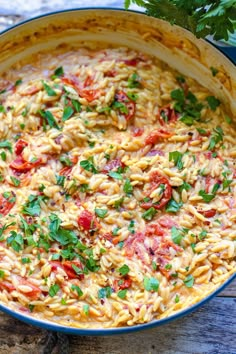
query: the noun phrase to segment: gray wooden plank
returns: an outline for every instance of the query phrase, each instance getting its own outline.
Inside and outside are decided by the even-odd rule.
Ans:
[[[223,291],[218,294],[219,297],[236,297],[236,279],[228,285]]]
[[[196,312],[183,318],[161,327],[131,334],[108,337],[90,337],[70,336],[70,354],[179,354],[236,354],[236,299],[232,298],[215,298]],[[49,345],[46,331],[21,323],[21,322],[1,313],[0,318],[0,354],[37,354],[44,353],[44,347]],[[55,348],[49,353],[62,354],[61,347],[55,342]],[[59,340],[63,341],[63,337]]]

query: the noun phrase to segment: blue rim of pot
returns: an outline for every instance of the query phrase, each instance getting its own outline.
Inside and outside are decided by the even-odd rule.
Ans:
[[[214,297],[230,284],[236,277],[236,273],[235,273],[213,292],[195,304],[172,315],[162,319],[153,320],[147,323],[134,325],[135,326],[128,326],[112,328],[96,328],[92,329],[86,328],[69,327],[45,320],[36,318],[21,312],[12,309],[0,303],[0,310],[9,315],[17,319],[30,325],[33,325],[45,329],[53,331],[61,332],[65,334],[94,336],[117,335],[127,333],[135,332],[160,326],[181,318],[193,312],[202,306]],[[128,12],[136,13],[137,14],[147,16],[146,14],[140,11],[132,10],[125,10],[120,8],[102,7],[87,7],[83,8],[76,8],[56,11],[41,15],[28,19],[22,21],[0,32],[0,36],[8,32],[29,22],[33,22],[38,19],[51,16],[61,13],[94,10],[104,10]],[[207,42],[223,53],[230,60],[235,64],[236,62],[236,48],[234,48],[233,55],[224,50],[229,47],[221,47],[208,41]]]

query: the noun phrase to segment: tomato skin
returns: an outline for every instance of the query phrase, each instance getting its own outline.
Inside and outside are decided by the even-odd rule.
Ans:
[[[5,281],[0,281],[0,289],[1,291],[6,290],[9,292],[11,292],[17,289],[9,282]]]
[[[162,209],[168,202],[171,198],[172,194],[172,189],[170,185],[169,181],[166,177],[162,175],[157,171],[153,171],[150,175],[150,179],[151,185],[149,193],[150,196],[154,190],[158,188],[161,184],[165,184],[165,189],[162,197],[158,204],[153,204],[153,202],[151,201],[140,204],[142,208],[147,209],[153,207],[158,210]]]
[[[59,175],[65,176],[69,176],[70,172],[71,174],[72,168],[73,167],[67,166],[63,167],[59,172]]]
[[[214,209],[210,209],[205,211],[202,210],[198,210],[199,213],[208,218],[214,217],[216,214],[216,210]]]
[[[145,235],[149,237],[156,235],[158,236],[162,236],[164,235],[164,231],[160,226],[158,223],[151,223],[153,224],[149,224],[146,228],[145,231]]]
[[[69,78],[68,77],[64,77],[60,80],[64,83],[72,86],[78,93],[80,97],[84,98],[89,102],[91,102],[100,96],[100,91],[96,89],[86,89],[83,87],[87,86],[92,83],[92,80],[88,78],[86,79],[84,84],[79,83],[77,77],[73,77]]]
[[[16,171],[21,173],[25,173],[36,167],[38,167],[42,162],[41,158],[38,158],[37,161],[30,163],[32,162],[25,161],[21,155],[19,155],[16,159],[11,162],[10,167],[12,169]]]
[[[118,91],[115,96],[115,98],[118,102],[123,103],[125,104],[128,110],[128,113],[124,115],[127,121],[134,117],[135,111],[135,102],[134,102],[128,98],[128,97],[124,91]]]
[[[125,278],[127,279],[124,279],[123,283],[119,285],[119,288],[122,290],[127,289],[131,286],[132,282],[133,281],[129,278]]]
[[[73,268],[72,265],[74,265],[82,270],[83,268],[82,263],[79,261],[78,260],[70,261],[66,260],[68,261],[59,262],[61,261],[50,261],[51,267],[52,267],[52,271],[57,271],[59,267],[60,268],[63,269],[67,275],[69,279],[77,279],[81,280],[84,279],[84,274],[77,274]]]
[[[157,143],[159,139],[167,139],[174,135],[173,133],[166,131],[162,129],[154,129],[145,139],[145,144],[148,145],[153,145]]]
[[[138,62],[138,60],[136,59],[129,59],[127,60],[123,60],[124,63],[129,66],[133,66],[133,67],[137,66]]]
[[[40,91],[40,89],[38,87],[34,86],[30,87],[26,92],[21,92],[20,94],[21,96],[25,96],[32,95]]]
[[[23,278],[22,279],[21,277],[19,281],[20,285],[24,285],[28,286],[33,290],[25,293],[25,291],[23,294],[28,297],[32,299],[33,300],[37,300],[42,292],[40,288],[37,286],[33,284],[29,281]]]
[[[24,141],[26,140],[20,139],[16,142],[15,146],[15,150],[14,150],[16,155],[20,155],[23,152],[24,148],[28,146],[28,142]]]
[[[134,127],[132,130],[133,136],[136,137],[142,136],[144,132],[144,128],[140,128]]]
[[[96,225],[96,221],[94,215],[90,212],[87,210],[83,210],[79,216],[78,219],[78,225],[84,229],[85,231],[89,231],[94,229]]]
[[[176,122],[177,118],[177,116],[173,108],[170,107],[170,105],[167,105],[159,109],[158,115],[158,119],[161,125],[163,126],[167,123]],[[167,119],[167,122],[163,119],[162,115],[165,115]]]
[[[0,196],[0,214],[3,214],[1,215],[6,216],[8,214],[15,204],[15,202],[11,202],[9,201],[14,195],[12,194],[9,198],[5,198],[1,193]]]

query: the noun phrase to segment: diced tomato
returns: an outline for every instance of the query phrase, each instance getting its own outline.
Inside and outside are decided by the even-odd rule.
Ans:
[[[41,158],[38,158],[37,161],[30,163],[32,162],[25,161],[21,155],[19,155],[16,159],[11,162],[10,167],[12,169],[17,171],[18,172],[25,173],[36,167],[38,167],[42,162]]]
[[[121,284],[119,284],[119,288],[122,290],[124,289],[128,289],[131,285],[132,284],[132,280],[130,278],[126,278],[126,280],[125,278]]]
[[[124,167],[125,166],[121,161],[120,159],[115,159],[110,161],[104,166],[103,171],[105,173],[109,172],[120,167]]]
[[[107,71],[105,74],[105,76],[110,77],[115,77],[117,75],[117,71],[115,70],[109,70],[111,71]]]
[[[136,59],[130,59],[126,60],[123,60],[124,63],[129,66],[135,66],[133,67],[137,66],[138,62],[138,60]]]
[[[174,226],[176,227],[178,226],[176,222],[170,217],[166,215],[167,216],[163,216],[158,219],[158,222],[162,227],[170,229]]]
[[[95,217],[91,212],[87,210],[83,210],[79,216],[78,219],[78,225],[83,229],[86,231],[90,231],[96,229],[98,225],[97,221]]]
[[[8,214],[15,204],[15,196],[12,192],[11,195],[7,198],[5,198],[1,193],[0,196],[0,214],[3,214],[1,215],[6,216]],[[13,198],[13,202],[12,200]]]
[[[12,285],[12,283],[5,281],[0,281],[0,289],[1,291],[6,290],[9,292],[11,292],[17,289]]]
[[[120,91],[116,93],[115,97],[116,101],[123,103],[127,108],[128,112],[129,113],[125,114],[124,115],[127,121],[134,117],[135,111],[135,102],[134,102],[128,98],[128,97],[124,91]]]
[[[145,139],[145,143],[146,145],[150,144],[154,145],[155,144],[161,139],[167,139],[174,135],[173,133],[166,131],[162,129],[154,129]]]
[[[28,142],[24,141],[26,140],[20,139],[16,142],[15,147],[15,151],[16,155],[20,155],[23,152],[24,148],[28,146]]]
[[[59,175],[67,176],[71,173],[72,169],[72,167],[68,166],[66,166],[59,171]]]
[[[149,224],[146,228],[145,231],[145,235],[149,237],[156,235],[157,236],[162,236],[164,235],[164,231],[160,226],[158,223],[151,223],[153,224]]]
[[[87,86],[87,83],[91,82],[91,80],[89,78],[86,84],[86,81],[86,79],[84,84],[80,83],[79,82],[77,78],[78,77],[70,77],[72,78],[65,77],[61,78],[61,79],[63,83],[70,85],[77,91],[80,97],[84,98],[89,102],[93,101],[94,100],[99,97],[100,93],[100,91],[96,89],[84,89],[85,83]]]
[[[158,119],[160,123],[162,126],[166,124],[167,123],[175,122],[177,120],[177,116],[175,110],[168,105],[159,109],[158,115]]]
[[[80,280],[84,279],[84,274],[77,274],[75,270],[73,269],[72,265],[73,265],[81,270],[82,273],[83,268],[82,263],[80,261],[76,260],[72,261],[64,261],[62,264],[63,267],[65,271],[68,276],[69,280],[70,279],[78,278]]]
[[[154,190],[158,188],[161,184],[165,184],[165,189],[162,196],[161,200],[156,204],[151,201],[140,204],[142,208],[147,209],[153,207],[158,210],[163,208],[168,202],[171,198],[172,193],[172,189],[170,185],[169,181],[166,177],[162,175],[157,171],[153,171],[150,176],[150,184],[151,182],[150,190],[148,194],[148,198],[150,194],[151,195]]]
[[[24,292],[23,294],[28,297],[32,299],[33,300],[37,300],[42,291],[41,290],[39,287],[33,284],[29,281],[23,278],[20,278],[20,282],[19,280],[20,285],[24,285],[30,287],[32,290],[28,292]]]
[[[134,137],[142,136],[144,132],[144,128],[133,127],[132,132]]]
[[[104,234],[103,233],[102,238],[111,242],[112,242],[114,238],[110,232],[108,232]]]
[[[205,211],[202,210],[198,210],[199,213],[208,218],[214,217],[216,214],[216,210],[214,209],[210,209],[209,210],[205,210]]]
[[[93,83],[93,78],[90,74],[89,76],[87,76],[86,80],[84,82],[83,86],[86,87],[91,86]]]
[[[35,86],[32,86],[25,91],[20,93],[21,97],[22,96],[32,95],[40,91],[40,88],[39,88]]]

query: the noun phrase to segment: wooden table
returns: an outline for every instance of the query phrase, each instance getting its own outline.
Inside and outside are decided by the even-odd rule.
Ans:
[[[236,280],[217,297],[195,312],[183,318],[161,327],[131,334],[108,337],[97,337],[67,336],[27,325],[0,312],[0,354],[64,354],[68,353],[75,354],[186,354],[236,354]],[[14,0],[14,2],[4,0],[0,0],[0,30],[24,18],[51,10],[80,6],[88,6],[92,4],[109,5],[116,7],[122,7],[123,0],[86,1],[74,0],[67,1],[63,0],[53,0],[49,1],[41,0]]]

